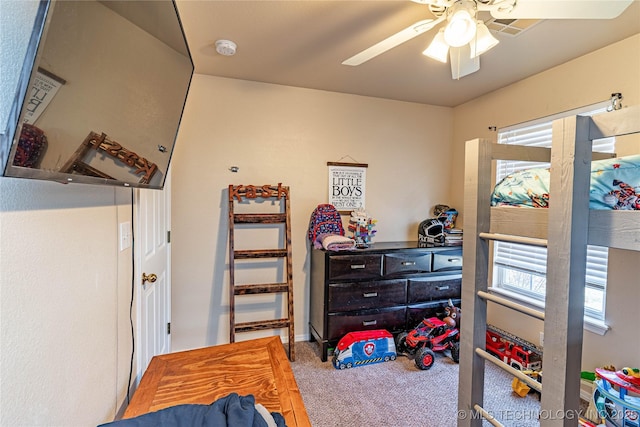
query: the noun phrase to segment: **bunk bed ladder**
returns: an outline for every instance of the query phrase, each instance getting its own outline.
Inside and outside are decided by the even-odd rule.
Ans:
[[[543,239],[492,233],[489,200],[493,185],[490,171],[492,160],[509,158],[509,148],[495,144],[488,140],[469,141],[466,146],[464,223],[466,239],[464,249],[462,299],[464,314],[461,327],[461,348],[458,402],[458,426],[482,426],[482,418],[496,426],[502,425],[483,404],[485,362],[489,361],[541,392],[540,425],[545,426],[575,426],[579,412],[579,384],[582,349],[584,285],[589,208],[588,198],[590,163],[580,159],[590,159],[592,145],[589,136],[590,119],[585,117],[572,117],[554,122],[552,151],[538,150],[533,156],[538,161],[546,156],[551,162],[551,170],[562,171],[551,175],[551,202],[548,211],[547,240]],[[546,314],[488,292],[490,249],[490,241],[502,241],[548,247],[547,267]],[[493,356],[486,351],[487,302],[495,303],[544,321],[545,350],[543,359],[544,393],[541,384]]]
[[[278,186],[229,186],[229,271],[230,275],[229,296],[230,343],[235,343],[236,333],[286,328],[288,332],[288,356],[291,362],[295,360],[295,345],[292,268],[291,229],[289,187],[278,184]],[[236,297],[241,296],[249,296],[259,294],[286,294],[286,317],[248,322],[236,322]],[[236,283],[237,260],[251,260],[262,261],[269,258],[274,259],[283,259],[283,282],[277,283],[242,284]],[[281,244],[276,249],[260,249],[238,250],[235,247],[236,226],[254,226],[263,227],[259,224],[270,225],[281,228],[284,224],[284,231]],[[257,198],[281,200],[280,213],[235,213],[235,203]],[[245,268],[248,261],[242,263]],[[279,307],[274,307],[276,313]]]

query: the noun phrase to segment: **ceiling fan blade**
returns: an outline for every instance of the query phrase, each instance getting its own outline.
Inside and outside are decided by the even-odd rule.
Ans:
[[[452,46],[449,51],[452,75],[452,79],[458,80],[462,77],[477,72],[480,68],[480,57],[471,58],[470,45],[466,45],[457,48]]]
[[[497,8],[491,11],[491,15],[497,19],[605,19],[611,19],[620,15],[634,0],[563,0],[559,1],[555,0],[518,0],[512,9],[506,9]]]
[[[361,52],[342,62],[343,65],[357,66],[405,42],[431,29],[445,18],[442,17],[435,20],[431,19],[422,20],[389,37]]]

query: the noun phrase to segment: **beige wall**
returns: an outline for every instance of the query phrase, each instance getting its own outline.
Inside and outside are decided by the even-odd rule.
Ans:
[[[296,333],[299,340],[308,338],[309,264],[306,233],[311,212],[318,204],[328,202],[327,161],[352,160],[368,164],[366,184],[366,207],[369,214],[378,220],[376,241],[417,240],[417,225],[429,216],[435,203],[450,203],[447,178],[449,174],[452,110],[446,108],[274,85],[195,75],[172,164],[172,243],[173,249],[172,274],[172,341],[174,350],[228,342],[228,322],[227,213],[226,190],[229,184],[261,185],[282,183],[291,187],[293,268]],[[239,173],[230,173],[229,166],[239,166]]]
[[[69,185],[4,178],[0,180],[0,426],[46,426],[95,425],[112,420],[126,398],[131,346],[129,319],[129,304],[131,292],[131,250],[117,251],[117,224],[131,219],[130,190],[105,187]],[[0,1],[1,106],[9,106],[12,101],[37,5],[35,1]],[[0,116],[1,130],[7,122],[8,110],[2,109]]]
[[[131,275],[131,250],[117,252],[117,222],[130,219],[130,190],[102,187],[65,185],[52,183],[3,178],[0,182],[0,231],[1,349],[0,362],[1,391],[0,426],[40,426],[90,425],[112,420],[126,396],[131,340],[128,321]]]
[[[640,105],[640,34],[632,37],[459,106],[454,109],[453,153],[455,159],[464,158],[464,141],[476,138],[495,138],[497,134],[488,130],[489,126],[502,127],[576,108],[608,99],[611,93],[620,92],[624,95],[623,105]],[[592,369],[612,362],[615,366],[640,366],[640,343],[638,339],[637,322],[630,321],[640,299],[640,291],[635,266],[640,265],[640,252],[610,250],[609,271],[606,307],[606,322],[612,329],[603,336],[585,330],[583,352],[583,369]],[[539,333],[543,328],[541,322],[500,307],[490,307],[489,322],[513,332],[535,343],[539,342]],[[451,170],[453,205],[463,206],[463,169],[454,163]],[[621,154],[638,153],[638,140],[624,139],[619,148]],[[464,211],[460,218],[464,222]]]

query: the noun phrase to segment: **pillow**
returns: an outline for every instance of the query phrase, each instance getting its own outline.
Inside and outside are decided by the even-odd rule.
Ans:
[[[592,162],[591,166],[590,209],[609,209],[632,210],[640,210],[640,155],[633,155],[624,157],[601,160]]]
[[[550,177],[548,168],[533,168],[516,172],[505,177],[497,184],[491,198],[491,205],[496,206],[505,205],[535,207],[548,207],[549,199],[549,181]]]

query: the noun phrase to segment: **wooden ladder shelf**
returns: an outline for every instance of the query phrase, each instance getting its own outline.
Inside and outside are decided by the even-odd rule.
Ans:
[[[229,261],[230,283],[230,343],[235,342],[236,333],[273,329],[288,329],[288,354],[290,361],[295,361],[295,346],[294,323],[292,265],[290,208],[289,187],[279,184],[275,186],[270,185],[258,186],[230,185],[228,194],[229,208]],[[244,295],[271,294],[286,293],[287,318],[262,320],[249,322],[236,322],[236,297]],[[236,260],[275,258],[284,259],[284,281],[280,283],[236,284]],[[235,236],[236,226],[264,224],[279,226],[284,225],[284,242],[276,249],[261,249],[235,250]],[[285,212],[275,213],[235,213],[236,203],[242,202],[246,199],[258,199],[270,199],[281,202],[281,209]]]

